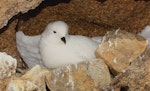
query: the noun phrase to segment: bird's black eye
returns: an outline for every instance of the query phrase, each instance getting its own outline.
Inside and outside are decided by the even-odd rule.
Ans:
[[[56,31],[53,31],[53,33],[56,33]]]

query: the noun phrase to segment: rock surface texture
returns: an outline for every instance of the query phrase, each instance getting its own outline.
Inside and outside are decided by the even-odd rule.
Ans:
[[[11,77],[11,78],[8,83],[7,86],[6,91],[46,91],[45,80],[44,72],[40,66],[35,66],[35,67],[30,70],[31,71],[26,72],[23,76],[19,77]],[[1,90],[4,91],[6,90]]]
[[[9,55],[8,55],[5,53],[0,52],[0,91],[6,91],[6,87],[9,82],[10,78],[11,77],[15,75],[16,71],[17,63],[16,59],[13,58]]]
[[[15,32],[15,27],[13,26],[16,26],[17,22],[15,21],[14,20],[11,24],[11,26],[10,24],[6,31],[1,34],[0,35],[0,44],[1,42],[0,48],[0,52],[5,52],[13,57],[17,59],[17,67],[23,67],[23,64],[19,56],[19,52],[18,54],[16,45]]]
[[[145,40],[145,39],[140,36],[129,33],[125,31],[119,30],[119,29],[115,31],[107,32],[106,34],[103,38],[101,44],[100,43],[99,47],[96,52],[97,53],[97,57],[103,58],[105,62],[110,68],[113,72],[115,74],[122,72],[127,68],[128,68],[128,67],[132,61],[133,61],[144,52],[147,47],[148,43],[149,42]]]
[[[13,58],[5,53],[0,53],[0,79],[2,79],[7,78],[16,73],[17,62],[16,59]]]
[[[107,85],[108,86],[103,87],[103,91],[109,91],[114,89],[115,88],[121,87],[125,87],[128,89],[126,90],[133,91],[149,91],[150,89],[150,65],[149,67],[150,63],[150,50],[148,50],[145,52],[135,60],[134,60],[128,68],[129,69],[127,69],[123,72],[119,74],[112,80],[111,84]]]
[[[73,65],[69,65],[62,67],[51,70],[50,69],[50,73],[46,73],[51,75],[47,75],[47,83],[49,88],[53,91],[98,91],[105,85],[111,81],[111,79],[109,71],[104,61],[99,59],[100,60],[95,60],[88,62],[83,62],[79,64]]]
[[[88,36],[98,36],[102,35],[106,33],[106,31],[109,31],[120,28],[121,30],[125,30],[131,32],[136,33],[143,29],[146,25],[150,24],[150,3],[148,0],[147,2],[143,0],[121,0],[123,1],[117,0],[106,0],[102,3],[101,0],[70,0],[70,2],[66,3],[59,3],[58,5],[54,6],[49,6],[45,8],[41,8],[46,4],[46,5],[50,4],[49,1],[42,4],[34,11],[27,14],[26,14],[22,17],[23,21],[20,21],[19,28],[19,30],[23,31],[27,34],[29,35],[33,35],[41,33],[45,28],[46,25],[50,22],[56,20],[61,20],[66,21],[68,25],[69,23],[71,35],[72,34],[80,34]],[[37,15],[34,14],[39,14]],[[30,18],[28,17],[31,16]]]
[[[9,78],[1,79],[0,82],[0,91],[46,91],[45,80],[44,72],[48,72],[45,70],[45,71],[39,66],[35,66],[34,68],[27,72],[23,75],[20,77],[13,75],[12,74]]]
[[[54,69],[46,69],[42,68],[39,66],[38,65],[34,67],[30,70],[28,71],[24,74],[20,76],[17,76],[17,73],[15,72],[16,66],[17,65],[15,60],[10,59],[10,56],[8,56],[2,55],[3,60],[0,60],[2,64],[3,62],[10,64],[9,66],[8,64],[5,68],[12,68],[5,71],[7,69],[0,69],[0,91],[46,91],[46,85],[46,83],[49,88],[50,90],[55,91],[97,91],[107,84],[111,82],[111,77],[108,68],[104,62],[103,60],[98,59],[91,61],[87,62],[83,62],[78,64],[69,65],[61,67]],[[5,60],[3,59],[7,59],[7,62],[5,62]],[[0,66],[0,68],[4,68],[3,67]],[[9,73],[13,71],[13,75],[12,73]],[[11,63],[13,64],[11,65],[10,63]],[[15,65],[15,66],[11,66],[13,65]],[[15,61],[15,64],[12,63],[14,63]],[[5,74],[7,75],[2,75]]]
[[[8,22],[12,17],[21,12],[22,13],[24,13],[28,11],[29,10],[33,9],[37,6],[43,1],[41,0],[6,0],[8,1],[4,0],[0,0],[0,28],[2,28],[2,27],[7,25]]]

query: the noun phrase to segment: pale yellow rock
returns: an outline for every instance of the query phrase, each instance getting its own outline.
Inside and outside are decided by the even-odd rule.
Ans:
[[[54,69],[49,69],[49,70],[41,68],[40,66],[36,66],[27,72],[27,73],[20,77],[14,77],[14,76],[7,80],[6,91],[46,91],[45,87],[45,81],[51,91],[100,91],[101,88],[105,85],[109,83],[110,83],[111,79],[109,71],[104,61],[99,59],[100,60],[95,60],[87,62],[85,62],[77,64],[69,65],[61,67]]]
[[[22,80],[18,79],[18,81],[16,78],[15,80],[11,80],[9,83],[8,88],[7,87],[6,91],[41,91],[37,89],[39,88],[34,84],[31,82],[27,80]]]
[[[99,59],[100,60],[95,60],[87,62],[80,63],[75,65],[69,65],[62,67],[54,69],[51,69],[45,73],[46,75],[46,81],[48,86],[51,90],[52,91],[100,91],[100,90],[104,85],[108,84],[111,80],[110,74],[108,69],[106,65],[103,60]]]
[[[17,64],[17,63],[16,59],[12,58],[11,56],[6,54],[7,53],[1,52],[0,53],[0,79],[4,79],[9,77],[13,75],[14,73],[15,75]]]
[[[46,86],[45,81],[51,91],[100,91],[101,88],[105,85],[111,82],[111,77],[107,66],[102,59],[96,59],[94,60],[88,61],[77,64],[74,64],[61,67],[54,69],[48,69],[42,68],[38,65],[34,67],[21,76],[11,75],[10,76],[5,78],[5,75],[2,80],[1,78],[0,80],[0,91],[46,91]],[[4,57],[3,60],[8,58]],[[6,70],[10,70],[11,72],[11,68]],[[15,64],[15,68],[16,66],[18,64]],[[7,74],[7,71],[5,71],[6,73],[4,74]],[[14,72],[16,71],[13,72],[16,74],[18,74]],[[2,61],[1,63],[3,63]],[[8,64],[10,64],[9,62]],[[3,67],[2,65],[1,67]],[[16,63],[16,60],[15,61]]]
[[[140,55],[144,52],[147,47],[148,43],[145,39],[137,35],[126,32],[121,30],[116,30],[118,31],[112,31],[107,33],[103,38],[102,43],[98,46],[100,47],[96,50],[96,54],[98,58],[103,58],[105,62],[110,68],[113,72],[115,74],[117,74],[119,72],[123,72],[130,64],[133,60],[134,60]]]
[[[150,50],[146,50],[143,54],[134,61],[131,64],[124,72],[120,73],[113,79],[112,80],[110,84],[104,87],[103,86],[103,91],[112,91],[112,90],[114,91],[114,89],[124,87],[128,88],[129,89],[124,91],[150,91]]]
[[[37,65],[38,66],[36,66],[29,71],[27,73],[20,77],[12,77],[7,86],[6,91],[46,91],[45,80],[44,80],[45,78],[41,67]]]

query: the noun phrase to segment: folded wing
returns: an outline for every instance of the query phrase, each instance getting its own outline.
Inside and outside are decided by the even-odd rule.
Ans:
[[[29,36],[23,35],[25,34],[21,31],[20,31],[16,33],[16,36],[17,48],[20,54],[23,59],[23,61],[27,64],[29,68],[31,68],[35,65],[39,64],[39,65],[43,66],[43,65],[39,51],[39,43],[41,35],[33,36]]]

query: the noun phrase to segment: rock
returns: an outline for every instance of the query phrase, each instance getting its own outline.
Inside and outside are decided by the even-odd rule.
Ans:
[[[6,30],[1,34],[0,35],[0,44],[1,42],[0,48],[0,52],[5,52],[10,55],[14,58],[17,59],[17,67],[22,68],[23,68],[23,63],[17,50],[16,44],[15,33],[15,27],[13,27],[17,25],[17,20],[16,20],[12,22],[11,23],[7,29],[8,30]]]
[[[1,80],[9,77],[16,73],[17,62],[16,59],[13,58],[5,53],[0,52],[0,78]]]
[[[97,58],[98,57],[103,58],[105,62],[110,68],[113,73],[116,74],[120,72],[123,72],[130,64],[130,63],[143,53],[147,47],[148,43],[148,41],[147,41],[143,38],[137,35],[132,34],[121,30],[115,30],[117,31],[112,31],[107,33],[103,38],[102,42],[99,46],[99,47],[96,51]]]
[[[37,65],[37,66],[34,67],[29,71],[27,73],[20,77],[12,77],[10,81],[9,79],[9,83],[7,85],[6,91],[46,91],[45,81],[44,78],[45,80],[44,74],[44,70],[43,72],[41,67]]]
[[[45,0],[40,6],[31,12],[24,15],[20,21],[18,26],[20,30],[24,31],[25,34],[29,35],[33,35],[40,34],[45,28],[48,23],[51,22],[55,20],[62,20],[68,23],[70,27],[70,34],[77,34],[89,36],[98,36],[103,35],[109,30],[113,30],[118,28],[135,33],[136,33],[142,30],[146,25],[150,25],[150,2],[146,2],[146,0],[121,0],[123,1],[117,0],[67,0],[62,0],[65,1],[70,1],[66,3],[59,3],[58,5],[54,6],[47,6],[53,3],[50,2]],[[62,2],[61,0],[59,1]],[[103,1],[105,2],[100,2]]]
[[[6,26],[9,20],[14,16],[20,12],[23,13],[27,12],[29,10],[33,9],[39,5],[42,1],[43,0],[7,0],[9,1],[4,0],[0,0],[0,29],[4,26]]]
[[[10,78],[6,78],[4,79],[0,79],[0,91],[6,91],[6,87],[10,80]]]
[[[67,65],[67,66],[54,69],[50,69],[50,72],[47,72],[46,79],[47,79],[46,81],[49,88],[50,89],[53,91],[97,91],[105,85],[111,81],[111,79],[109,71],[103,60],[100,59],[98,60],[88,62],[84,62],[74,65]]]
[[[15,62],[16,64],[16,60],[13,59],[9,56],[5,54],[4,53],[2,58],[1,55],[3,54],[0,54],[1,59],[3,59],[4,61],[3,63],[3,60],[0,65],[1,65],[5,66],[4,62],[7,64],[11,64],[7,66],[9,66],[13,68],[11,69],[10,69],[7,67],[4,68],[8,70],[9,70],[8,72],[0,70],[1,75],[3,79],[0,79],[0,91],[46,91],[46,83],[47,84],[50,90],[53,91],[94,91],[92,90],[97,91],[107,84],[111,82],[111,77],[108,69],[106,65],[102,59],[96,59],[92,61],[79,63],[80,64],[74,64],[61,67],[54,69],[48,69],[42,68],[38,65],[34,67],[30,70],[25,73],[25,74],[18,76],[16,75],[18,74],[13,71],[13,74],[15,73],[15,75],[10,75],[11,73],[8,74],[8,76],[4,77],[6,76],[2,74],[6,74],[10,71],[12,71],[14,69],[12,65],[11,63]],[[6,62],[5,59],[9,59],[10,62]],[[15,69],[16,67],[17,63],[16,65],[15,63]]]
[[[150,63],[150,50],[146,50],[146,52],[145,52],[134,61],[131,64],[125,71],[117,75],[112,81],[109,85],[105,86],[104,87],[103,91],[111,91],[113,89],[121,87],[125,87],[129,88],[126,90],[131,91],[149,91],[150,89],[150,65],[149,67]]]

